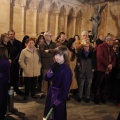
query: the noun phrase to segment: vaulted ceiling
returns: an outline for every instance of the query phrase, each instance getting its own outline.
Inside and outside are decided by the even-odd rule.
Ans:
[[[120,1],[118,0],[77,0],[77,1],[85,3],[93,4],[97,4],[105,2],[111,2]]]

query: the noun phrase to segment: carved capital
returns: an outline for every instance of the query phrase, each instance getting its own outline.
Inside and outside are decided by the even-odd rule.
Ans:
[[[14,7],[14,1],[16,0],[6,0],[9,1],[11,7]]]
[[[39,0],[34,0],[33,5],[35,11],[39,9]]]
[[[78,15],[73,15],[73,18],[76,18],[77,16]]]
[[[43,9],[42,7],[42,11],[47,12],[51,11],[50,10],[50,4],[44,4]]]
[[[58,15],[61,13],[59,11],[55,11],[55,14]]]
[[[21,0],[21,7],[26,7],[26,4],[27,0]]]

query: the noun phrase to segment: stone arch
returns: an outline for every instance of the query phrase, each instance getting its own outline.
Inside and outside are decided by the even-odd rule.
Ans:
[[[26,19],[25,24],[26,22],[25,27],[25,33],[29,35],[32,35],[33,33],[33,29],[30,29],[34,27],[34,23],[33,25],[34,21],[34,17],[31,16],[34,16],[34,9],[33,11],[34,6],[33,8],[34,4],[33,0],[29,0],[28,2],[27,0],[26,11],[25,21]]]
[[[51,12],[55,11],[58,11],[58,7],[57,3],[53,2],[55,3],[52,3],[49,9],[49,11],[53,11]]]
[[[13,29],[17,32],[15,33],[20,33],[21,31],[21,24],[22,18],[21,5],[22,7],[21,1],[17,0],[15,0],[14,3],[14,8],[12,5],[11,11],[13,15],[11,16],[12,18],[11,25],[12,23],[11,28]],[[17,19],[15,18],[19,18],[19,20]]]
[[[45,3],[52,3],[52,0],[44,0]]]
[[[58,27],[58,33],[63,32],[61,31],[65,32],[65,20],[66,10],[64,6],[62,6],[60,10],[59,18]]]
[[[75,18],[73,18],[75,14],[74,9],[72,7],[69,12],[67,24],[67,28],[68,28],[67,32],[67,36],[68,38],[73,37],[73,30],[72,32],[73,28],[73,19]]]
[[[50,8],[48,20],[48,31],[50,31],[54,37],[55,34],[55,30],[56,20],[56,13],[58,10],[57,4],[55,3],[53,3]]]
[[[21,5],[21,0],[15,0],[14,3],[20,5]]]
[[[38,9],[39,11],[42,10],[42,9],[44,5],[44,0],[41,0],[39,4],[39,8]]]
[[[33,0],[27,0],[26,3],[26,10],[30,8],[30,6],[29,6],[32,1]]]
[[[75,33],[79,35],[80,37],[81,31],[81,26],[82,18],[82,14],[81,10],[79,10],[76,16],[76,28]]]

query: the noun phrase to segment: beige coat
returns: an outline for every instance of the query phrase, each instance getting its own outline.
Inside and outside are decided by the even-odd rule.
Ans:
[[[35,47],[32,53],[32,50],[31,52],[29,48],[24,48],[26,49],[23,49],[20,55],[19,62],[20,65],[23,70],[23,76],[26,77],[30,77],[39,76],[40,74],[41,65],[40,58],[38,51]]]
[[[76,76],[74,71],[76,63],[76,56],[75,59],[72,61],[70,60],[72,53],[73,52],[69,51],[69,56],[70,64],[70,68],[72,72],[72,81],[70,89],[72,90],[73,89],[77,89],[78,87]]]

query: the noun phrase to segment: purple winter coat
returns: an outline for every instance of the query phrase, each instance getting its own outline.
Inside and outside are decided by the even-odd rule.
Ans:
[[[51,85],[49,88],[47,95],[45,107],[44,116],[46,116],[52,106],[55,105],[56,107],[55,111],[54,112],[52,120],[67,120],[66,107],[66,100],[68,96],[70,87],[72,80],[72,73],[69,67],[65,64],[61,64],[57,71],[56,70],[55,74],[51,73],[51,71],[49,70],[46,75],[45,78],[47,81],[52,80],[52,84]]]
[[[7,102],[8,88],[8,84],[10,81],[10,64],[8,60],[9,59],[1,58],[0,61],[0,118],[4,116],[6,114],[7,108]]]

